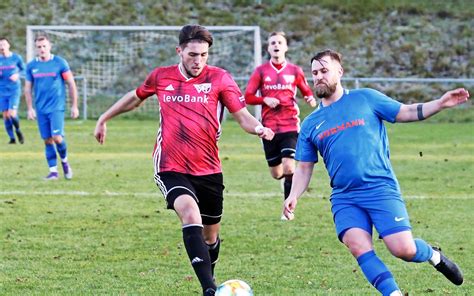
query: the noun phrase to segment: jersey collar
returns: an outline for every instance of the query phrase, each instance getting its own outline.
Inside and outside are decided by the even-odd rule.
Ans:
[[[181,62],[177,65],[177,67],[179,72],[183,78],[187,81],[189,81],[193,79],[197,78],[203,74],[207,69],[207,64],[204,66],[200,74],[196,77],[190,77],[188,78],[186,74],[182,70],[184,67]]]
[[[38,57],[36,57],[36,61],[41,62],[46,62],[50,61],[54,59],[54,54],[51,54],[49,59],[45,61],[42,60]]]
[[[344,87],[343,92],[343,96],[337,101],[340,101],[344,96],[349,94],[350,90],[349,89],[345,89]],[[328,107],[324,105],[322,99],[319,104],[317,109],[321,109],[326,107]]]
[[[278,73],[282,71],[286,68],[287,64],[287,63],[286,59],[282,64],[282,67],[279,69],[278,69],[274,66],[272,61],[270,59],[269,63],[272,68]]]

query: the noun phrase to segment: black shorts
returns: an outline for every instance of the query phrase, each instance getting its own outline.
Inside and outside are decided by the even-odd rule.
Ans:
[[[223,192],[224,188],[223,181],[223,177],[222,173],[201,176],[197,176],[174,172],[160,172],[155,175],[155,182],[163,194],[166,201],[168,209],[174,209],[173,205],[177,197],[184,194],[187,194],[193,197],[196,201],[198,205],[202,219],[203,225],[211,225],[219,223],[221,219],[223,208]]]
[[[282,158],[294,158],[295,153],[296,149],[296,145],[298,136],[298,132],[287,132],[285,133],[279,133],[275,134],[274,138],[270,141],[263,139],[263,147],[265,152],[265,156],[269,167],[273,167],[278,165],[282,163]]]

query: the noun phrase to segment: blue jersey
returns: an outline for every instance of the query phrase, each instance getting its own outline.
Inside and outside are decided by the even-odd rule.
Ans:
[[[328,106],[321,106],[304,120],[298,140],[295,159],[299,161],[318,162],[318,150],[325,163],[330,179],[332,190],[332,202],[342,201],[347,198],[396,197],[400,198],[400,189],[389,159],[390,155],[387,133],[383,121],[384,120],[394,123],[401,106],[400,103],[373,89],[358,89],[356,90],[344,90],[343,96],[337,101]]]
[[[31,82],[33,85],[34,101],[37,112],[45,114],[57,111],[64,111],[65,107],[66,94],[65,93],[65,82],[62,76],[62,74],[70,70],[68,63],[62,58],[58,56],[52,55],[49,61],[42,61],[37,58],[34,60],[28,63],[26,71],[26,80]]]
[[[16,81],[10,80],[10,76],[16,73],[23,75],[25,68],[24,63],[20,55],[16,54],[17,53],[12,53],[11,57],[0,56],[0,93],[2,97],[8,97],[16,94],[20,90],[21,84],[20,78]]]

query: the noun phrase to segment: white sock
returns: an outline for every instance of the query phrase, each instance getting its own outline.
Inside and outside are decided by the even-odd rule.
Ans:
[[[391,292],[389,296],[403,296],[402,292],[399,290],[395,290],[397,291],[393,291],[392,294]]]
[[[438,251],[434,250],[433,249],[433,254],[431,258],[428,260],[431,265],[435,266],[439,264],[441,259],[440,254]]]
[[[58,166],[52,166],[54,167],[49,167],[49,171],[53,173],[57,173],[58,172],[57,167]]]
[[[67,157],[66,156],[65,158],[60,160],[64,163],[66,163],[68,161]]]

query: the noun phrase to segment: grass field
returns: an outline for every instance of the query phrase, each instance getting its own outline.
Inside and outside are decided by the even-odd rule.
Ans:
[[[95,121],[67,121],[66,127],[70,161],[75,173],[74,181],[43,182],[47,170],[43,149],[35,123],[22,120],[26,139],[25,145],[6,145],[6,135],[0,146],[0,295],[200,295],[201,291],[187,258],[181,238],[180,226],[176,214],[165,209],[165,203],[153,181],[151,155],[158,122],[144,120],[114,120],[109,123],[108,141],[105,146],[97,145],[92,135]],[[256,295],[377,295],[376,290],[367,283],[354,260],[335,236],[330,210],[328,177],[322,164],[318,164],[309,191],[300,202],[294,222],[279,221],[282,196],[279,183],[270,178],[258,138],[244,134],[232,120],[224,123],[224,131],[220,146],[226,189],[222,236],[221,260],[217,267],[217,282],[237,277],[250,283]],[[380,240],[375,242],[376,250],[390,268],[403,291],[411,295],[474,295],[474,237],[472,228],[474,204],[474,132],[472,123],[414,123],[388,126],[390,138],[392,160],[405,197],[415,235],[443,248],[447,254],[460,264],[465,274],[465,283],[460,287],[454,286],[427,264],[405,263],[390,256]]]

